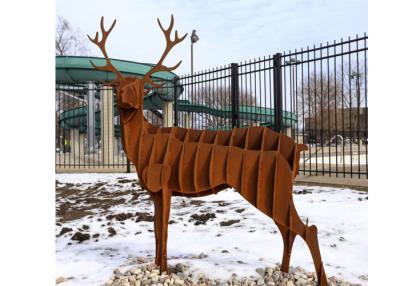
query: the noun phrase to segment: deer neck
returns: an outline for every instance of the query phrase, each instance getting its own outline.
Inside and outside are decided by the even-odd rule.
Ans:
[[[149,124],[145,118],[143,112],[143,108],[139,108],[129,112],[130,114],[126,111],[120,109],[121,119],[121,125],[122,129],[121,135],[122,143],[125,153],[130,161],[137,167],[138,165],[138,155],[140,143],[139,141],[142,133],[148,133]]]

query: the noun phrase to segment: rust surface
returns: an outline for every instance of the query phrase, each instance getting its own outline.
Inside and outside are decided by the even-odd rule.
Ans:
[[[263,127],[235,128],[229,131],[218,131],[186,129],[177,127],[161,128],[154,126],[147,121],[143,114],[143,98],[146,93],[145,84],[155,87],[161,87],[150,79],[153,73],[161,71],[171,71],[177,68],[181,62],[172,67],[167,67],[162,64],[167,55],[174,46],[184,40],[187,34],[180,38],[176,30],[173,39],[170,38],[174,23],[173,15],[168,29],[164,29],[158,19],[158,23],[166,38],[166,47],[158,62],[143,78],[125,77],[113,66],[107,54],[105,46],[107,38],[115,25],[115,19],[108,31],[104,27],[103,16],[100,25],[103,39],[99,40],[99,35],[89,39],[101,49],[107,64],[101,67],[93,65],[98,70],[111,71],[116,75],[117,97],[117,104],[120,114],[122,130],[122,145],[129,160],[135,165],[142,188],[149,192],[154,203],[155,217],[154,223],[156,244],[156,263],[163,271],[167,271],[167,241],[171,196],[204,196],[231,187],[238,192],[249,202],[274,220],[282,236],[284,247],[281,270],[287,273],[294,239],[298,235],[304,239],[311,253],[320,285],[328,285],[320,253],[316,226],[303,223],[296,211],[292,196],[293,181],[298,171],[300,152],[307,149],[306,145],[296,144],[291,138]]]

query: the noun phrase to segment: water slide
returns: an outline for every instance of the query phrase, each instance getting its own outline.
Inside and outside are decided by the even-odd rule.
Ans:
[[[111,72],[95,70],[89,61],[92,60],[95,64],[101,66],[106,64],[103,58],[90,57],[64,56],[56,56],[56,76],[57,90],[66,94],[87,94],[88,86],[84,83],[93,82],[109,82],[115,79],[115,75]],[[159,110],[163,108],[164,103],[173,101],[173,80],[176,75],[171,72],[158,72],[152,77],[156,80],[160,80],[166,82],[163,88],[155,89],[144,98],[144,109]],[[86,132],[88,106],[81,106],[60,113],[60,122],[62,127],[66,129],[73,128],[79,129],[80,132]],[[270,108],[240,105],[239,110],[239,115],[241,119],[246,119],[259,122],[263,126],[273,126],[274,122],[274,110]],[[202,113],[225,118],[231,118],[231,107],[227,106],[223,108],[216,108],[193,103],[187,100],[178,100],[178,111],[187,112]],[[113,64],[124,76],[130,76],[141,77],[150,70],[153,64],[111,59]],[[283,125],[286,127],[294,127],[297,120],[297,116],[291,112],[283,111]],[[95,111],[95,128],[97,135],[100,131],[100,111]],[[119,137],[119,126],[115,124],[115,136]],[[183,93],[183,87],[180,87],[179,94]],[[98,98],[100,95],[97,91],[94,96]],[[116,113],[116,107],[114,103],[114,113]]]

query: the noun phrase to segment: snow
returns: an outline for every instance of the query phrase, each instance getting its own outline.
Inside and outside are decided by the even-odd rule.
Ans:
[[[255,268],[272,266],[281,261],[283,247],[280,234],[272,220],[247,202],[237,193],[230,189],[211,196],[193,198],[173,197],[170,219],[176,222],[169,225],[168,250],[169,264],[183,263],[189,266],[191,271],[196,275],[203,273],[212,278],[228,279],[234,271],[239,277],[258,277]],[[153,262],[155,246],[153,228],[153,222],[125,220],[123,225],[120,221],[104,219],[109,214],[145,212],[153,214],[153,205],[147,194],[143,193],[137,203],[128,203],[132,194],[123,194],[117,198],[124,199],[125,203],[116,204],[106,210],[98,209],[94,211],[93,217],[86,216],[56,225],[56,277],[63,276],[70,279],[62,285],[98,285],[105,282],[117,267],[137,264],[137,257],[142,258],[146,263]],[[295,186],[294,200],[297,210],[303,220],[309,219],[309,225],[316,224],[318,228],[321,253],[327,275],[337,277],[353,283],[368,284],[367,280],[361,280],[359,276],[368,274],[367,203],[367,193],[341,188],[313,186]],[[74,184],[74,188],[83,192],[95,184],[103,183],[102,190],[112,192],[140,189],[130,182],[119,183],[121,179],[137,180],[136,174],[57,174],[57,187],[64,187],[68,183]],[[292,251],[291,266],[300,266],[309,271],[314,271],[310,252],[301,238],[297,236]],[[89,232],[92,236],[95,232],[101,234],[97,242],[92,238],[81,243],[71,240],[71,236],[78,228],[85,224],[90,226]],[[190,215],[203,213],[215,213],[216,218],[210,220],[204,225],[195,225]],[[75,196],[57,199],[56,207],[65,202],[75,203],[74,207],[78,208],[85,204],[76,202],[79,193]],[[118,234],[110,237],[107,231],[108,225],[102,226],[109,221]],[[220,222],[234,218],[241,222],[226,226],[220,226]],[[57,235],[63,227],[71,227],[74,231],[61,236]],[[204,201],[199,205],[191,203],[193,201]],[[202,253],[209,255],[202,258],[197,257]],[[304,190],[306,194],[295,194]],[[243,212],[236,211],[244,208]]]

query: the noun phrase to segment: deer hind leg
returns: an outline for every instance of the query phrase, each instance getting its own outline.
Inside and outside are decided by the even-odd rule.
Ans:
[[[281,271],[286,272],[288,272],[291,255],[292,248],[295,238],[297,234],[293,232],[287,227],[275,221],[275,223],[277,226],[282,236],[284,247],[281,265]]]
[[[167,258],[167,247],[168,229],[168,225],[170,210],[171,198],[172,192],[167,188],[163,188],[160,192],[154,193],[152,195],[154,203],[154,227],[156,242],[156,258],[155,262],[157,266],[159,266],[161,271],[168,271]]]
[[[318,240],[317,231],[317,227],[314,225],[309,226],[304,224],[301,220],[294,206],[293,201],[290,201],[290,214],[292,222],[288,229],[301,236],[306,243],[311,253],[316,272],[318,278],[318,282],[320,286],[329,286],[327,279],[321,257]]]

